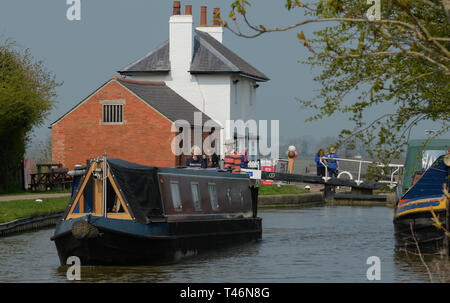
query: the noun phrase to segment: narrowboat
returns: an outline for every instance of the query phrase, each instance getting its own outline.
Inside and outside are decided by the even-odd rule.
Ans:
[[[82,265],[134,265],[176,262],[181,257],[225,246],[260,240],[262,235],[262,220],[257,215],[258,188],[252,185],[248,174],[236,174],[214,169],[163,167],[149,167],[119,159],[107,158],[105,154],[102,158],[91,159],[89,165],[77,168],[73,173],[74,181],[71,200],[51,239],[55,242],[61,265],[65,265],[69,256],[79,256]]]
[[[417,245],[423,254],[439,254],[442,250],[445,236],[444,231],[433,225],[431,208],[439,218],[439,221],[443,223],[443,227],[446,228],[446,214],[447,200],[443,192],[444,183],[449,189],[450,154],[439,156],[409,188],[397,202],[395,209],[394,217],[395,247],[396,251],[418,252]]]

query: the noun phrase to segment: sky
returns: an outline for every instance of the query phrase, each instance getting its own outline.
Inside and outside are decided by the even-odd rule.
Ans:
[[[168,21],[171,14],[173,1],[169,0],[81,0],[81,20],[69,21],[66,15],[68,9],[72,6],[63,0],[0,0],[0,39],[10,38],[16,41],[19,48],[28,48],[35,59],[44,61],[44,66],[56,76],[56,80],[64,83],[57,91],[57,104],[42,126],[34,130],[33,141],[43,140],[50,132],[49,125],[107,81],[113,75],[117,75],[118,70],[146,54],[160,44],[168,39],[169,29]],[[281,141],[306,136],[317,138],[337,135],[341,129],[352,126],[345,116],[339,115],[313,122],[304,121],[314,113],[301,107],[296,98],[311,98],[320,87],[312,78],[320,72],[298,62],[307,58],[311,54],[299,42],[296,37],[299,30],[263,35],[254,39],[247,39],[236,36],[225,29],[223,41],[225,45],[269,77],[270,81],[261,84],[257,91],[257,120],[279,120]],[[301,12],[288,12],[284,7],[285,0],[258,0],[247,10],[252,22],[269,26],[286,25],[300,20],[304,18]],[[208,6],[208,22],[212,19],[213,8],[220,7],[223,15],[227,16],[232,2],[227,0],[190,0],[181,2],[183,13],[185,5],[193,5],[194,26],[200,24],[200,7],[204,5]],[[437,128],[435,123],[425,122],[414,129],[410,138],[425,138],[425,130]],[[373,109],[367,119],[374,119],[383,113],[386,108]],[[308,38],[317,25],[309,25],[301,28]],[[241,24],[243,31],[245,26]]]

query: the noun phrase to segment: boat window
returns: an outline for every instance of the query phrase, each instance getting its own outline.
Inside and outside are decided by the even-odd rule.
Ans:
[[[227,190],[227,195],[228,201],[231,205],[232,201],[232,197],[231,190],[229,187]]]
[[[196,210],[201,210],[200,198],[199,187],[199,183],[195,182],[192,182],[191,184],[191,188],[193,200],[194,208]]]
[[[209,186],[210,201],[212,209],[215,210],[217,210],[219,207],[217,196],[216,188],[216,184],[214,183],[210,183]]]
[[[173,180],[170,184],[171,188],[172,200],[173,205],[175,210],[180,210],[182,209],[182,205],[178,182],[174,181]]]

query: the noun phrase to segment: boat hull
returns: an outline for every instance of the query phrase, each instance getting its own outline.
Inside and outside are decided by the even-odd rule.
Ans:
[[[429,210],[428,211],[418,212],[407,215],[394,219],[395,250],[398,252],[412,252],[419,253],[419,248],[421,254],[441,254],[444,244],[444,239],[445,235],[442,229],[439,229],[433,225],[432,216]],[[435,211],[442,223],[446,222],[445,211]],[[413,236],[412,229],[414,232],[414,238]],[[445,224],[442,225],[445,229]]]
[[[174,263],[184,256],[200,253],[207,250],[254,241],[261,240],[262,231],[260,218],[246,218],[203,221],[196,221],[152,223],[142,226],[133,222],[111,222],[122,220],[86,218],[88,223],[97,230],[94,234],[85,236],[74,233],[72,226],[77,220],[64,221],[64,230],[58,231],[53,238],[55,242],[61,264],[66,266],[66,261],[71,255],[80,258],[81,265],[136,265]]]

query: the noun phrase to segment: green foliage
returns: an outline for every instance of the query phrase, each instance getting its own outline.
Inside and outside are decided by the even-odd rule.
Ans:
[[[41,125],[48,114],[53,107],[56,97],[55,88],[61,84],[56,82],[54,76],[44,69],[42,61],[35,62],[31,56],[29,50],[19,50],[11,41],[6,41],[0,44],[0,147],[0,171],[10,173],[4,173],[0,174],[0,190],[5,190],[17,183],[16,171],[24,155],[26,143],[29,139],[27,136],[33,127]]]
[[[425,120],[437,122],[442,126],[436,136],[450,130],[450,18],[446,13],[442,2],[438,0],[381,0],[381,19],[369,21],[366,15],[370,5],[366,0],[347,1],[337,0],[321,0],[311,4],[290,0],[284,0],[285,8],[290,11],[301,9],[304,15],[298,23],[282,27],[260,29],[249,23],[247,17],[243,14],[244,19],[255,35],[245,35],[229,27],[234,33],[244,37],[256,37],[264,33],[290,30],[311,23],[322,23],[321,29],[314,32],[313,37],[306,37],[302,31],[297,36],[301,44],[311,51],[311,56],[303,62],[317,68],[321,73],[313,79],[322,85],[316,97],[311,100],[299,99],[303,106],[314,109],[316,113],[306,121],[325,119],[337,113],[344,113],[354,124],[354,129],[343,129],[335,145],[350,144],[355,140],[363,141],[370,156],[375,160],[387,162],[399,157],[413,127]],[[381,106],[388,107],[389,111],[372,121],[367,120],[367,114],[375,108]]]

